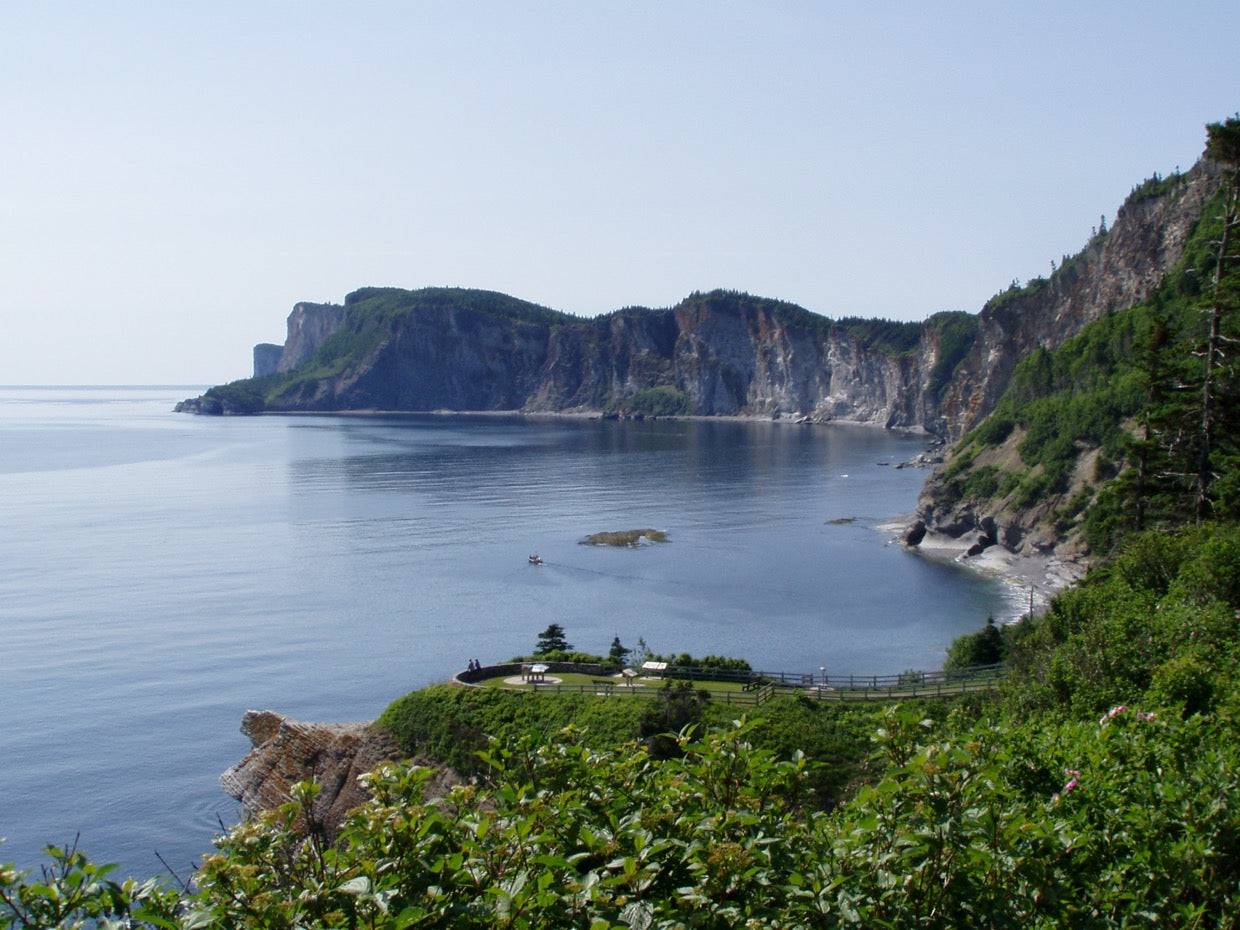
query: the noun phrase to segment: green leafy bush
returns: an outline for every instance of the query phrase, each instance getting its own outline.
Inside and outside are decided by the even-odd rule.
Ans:
[[[1007,660],[1009,648],[995,622],[993,617],[989,617],[985,626],[979,632],[958,637],[950,646],[943,667],[945,671],[997,664]]]
[[[638,743],[601,751],[587,748],[571,727],[550,740],[535,736],[490,745],[480,754],[489,774],[483,786],[459,785],[443,798],[427,797],[428,768],[388,765],[367,776],[374,798],[348,818],[337,846],[324,846],[313,821],[314,785],[297,786],[290,804],[230,830],[196,876],[197,890],[152,916],[151,926],[440,928],[919,927],[1235,927],[1240,909],[1240,807],[1232,783],[1240,758],[1231,718],[1170,716],[1120,704],[1089,720],[1052,723],[933,721],[917,707],[890,708],[879,718],[872,760],[876,777],[840,808],[826,814],[809,806],[810,767],[799,753],[783,760],[751,743],[757,724],[742,721],[697,738],[681,736],[678,758],[656,761]],[[3,887],[10,900],[23,894],[19,878],[6,870]],[[52,898],[50,887],[25,885],[25,900]],[[90,884],[78,903],[108,901]]]

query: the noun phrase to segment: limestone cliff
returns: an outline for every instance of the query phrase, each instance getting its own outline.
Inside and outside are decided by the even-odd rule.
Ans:
[[[476,411],[520,409],[533,387],[547,355],[547,327],[498,317],[446,300],[427,300],[395,320],[371,319],[363,315],[369,306],[363,299],[350,302],[355,310],[352,316],[342,316],[342,324],[354,325],[371,344],[336,375],[292,380],[269,405],[269,409],[332,410],[352,409],[417,410],[451,409]],[[282,367],[299,355],[286,349]],[[320,314],[315,321],[324,326],[329,318]]]
[[[299,302],[294,307],[287,320],[287,333],[285,342],[275,368],[276,372],[288,372],[310,359],[327,338],[339,329],[345,319],[345,309],[342,305]]]
[[[268,343],[261,343],[254,346],[253,353],[253,378],[262,378],[276,373],[284,350],[284,346]]]
[[[530,412],[573,411],[645,413],[651,390],[676,399],[676,412],[699,415],[791,416],[821,421],[843,419],[892,427],[922,427],[920,369],[940,361],[933,339],[918,347],[919,324],[884,324],[912,333],[907,345],[894,348],[791,304],[730,292],[696,293],[670,310],[630,309],[593,320],[528,318],[500,315],[460,303],[459,293],[428,289],[406,293],[406,302],[384,290],[384,313],[375,312],[369,292],[350,295],[336,330],[325,331],[333,317],[321,314],[313,340],[306,337],[306,305],[297,305],[288,325],[299,341],[286,344],[279,365],[281,370],[317,339],[321,354],[337,350],[348,357],[316,358],[314,365],[294,366],[266,397],[267,410],[522,410]]]

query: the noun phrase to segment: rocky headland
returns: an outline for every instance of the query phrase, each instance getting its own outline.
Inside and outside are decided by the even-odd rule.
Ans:
[[[252,749],[242,760],[222,774],[219,781],[224,792],[240,801],[246,818],[289,802],[293,785],[303,781],[314,781],[322,787],[313,806],[313,818],[331,841],[347,814],[370,797],[358,778],[384,762],[405,758],[393,738],[369,723],[309,723],[293,720],[275,712],[250,710],[244,714],[240,730],[252,741]],[[429,793],[443,793],[457,781],[453,773],[440,766]]]

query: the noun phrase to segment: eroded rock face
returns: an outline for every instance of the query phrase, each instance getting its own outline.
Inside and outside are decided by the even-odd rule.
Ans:
[[[1084,326],[1108,313],[1133,306],[1151,292],[1181,257],[1185,243],[1201,215],[1205,202],[1218,188],[1218,171],[1210,162],[1201,161],[1185,176],[1183,182],[1161,196],[1127,202],[1121,207],[1108,233],[1094,237],[1080,252],[1038,286],[1013,295],[1000,295],[988,302],[978,315],[979,333],[971,352],[957,369],[941,401],[942,432],[953,441],[963,435],[994,409],[1019,361],[1037,348],[1056,349],[1081,331]]]
[[[368,723],[325,724],[294,721],[275,712],[250,710],[244,714],[241,729],[251,740],[254,749],[242,760],[220,776],[221,786],[226,793],[240,801],[246,816],[251,817],[290,801],[290,788],[298,782],[312,780],[323,788],[316,801],[314,815],[332,840],[347,813],[370,798],[369,793],[358,782],[359,777],[385,762],[403,758],[399,748],[391,738]]]
[[[261,343],[254,346],[253,353],[253,376],[257,378],[264,377],[276,373],[284,350],[284,346],[268,343]]]
[[[299,302],[294,307],[287,320],[287,336],[275,368],[278,372],[286,372],[312,357],[325,340],[339,329],[345,318],[345,309],[342,305]]]

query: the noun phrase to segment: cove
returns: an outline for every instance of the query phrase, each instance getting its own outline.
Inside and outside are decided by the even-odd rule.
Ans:
[[[6,788],[0,800],[0,859],[35,866],[43,843],[80,841],[87,854],[137,876],[162,871],[156,852],[185,875],[238,811],[216,780],[249,746],[238,728],[244,710],[269,708],[302,720],[369,720],[400,694],[447,678],[474,657],[488,664],[531,651],[538,632],[555,621],[578,649],[604,653],[614,636],[659,651],[743,656],[760,669],[879,675],[938,666],[951,639],[1021,610],[1021,598],[999,583],[904,551],[876,529],[881,521],[912,510],[926,472],[892,467],[924,449],[924,439],[864,427],[708,420],[624,422],[567,418],[457,416],[204,418],[171,413],[186,387],[114,389],[0,389],[0,492],[6,519],[0,599],[5,640],[0,751],[6,760]],[[631,549],[580,545],[588,535],[634,527],[661,529],[669,541]]]

